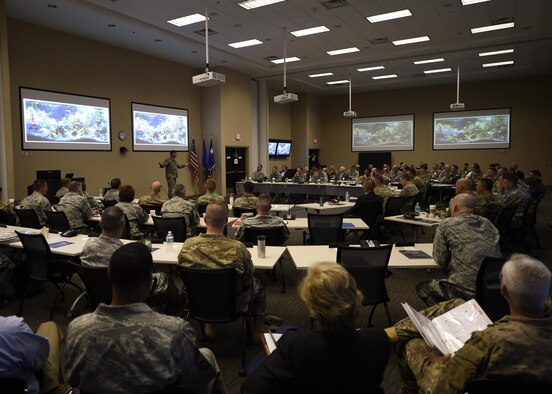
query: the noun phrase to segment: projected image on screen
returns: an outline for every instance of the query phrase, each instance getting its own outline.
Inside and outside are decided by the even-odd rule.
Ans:
[[[498,109],[494,110],[468,111],[458,112],[434,113],[434,141],[433,148],[437,150],[442,149],[498,149],[509,148],[510,144],[510,109]]]
[[[153,106],[142,104],[132,103],[133,141],[133,149],[136,151],[169,151],[171,150],[188,151],[188,110],[182,109]]]
[[[22,128],[22,134],[23,149],[38,150],[111,150],[109,106],[109,100],[90,97],[21,88]]]
[[[414,119],[414,115],[400,115],[398,116],[375,117],[367,118],[356,118],[352,120],[352,151],[384,151],[407,150],[413,150]]]
[[[288,156],[290,155],[291,143],[287,142],[283,142],[279,141],[277,145],[277,150],[276,154],[279,156]]]
[[[268,145],[268,154],[271,155],[276,155],[276,152],[277,142],[269,142]]]

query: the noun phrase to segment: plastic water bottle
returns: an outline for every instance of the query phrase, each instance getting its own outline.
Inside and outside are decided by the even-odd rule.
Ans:
[[[349,192],[347,191],[345,195],[345,201],[348,202],[349,202],[350,198]]]
[[[229,201],[229,203],[232,207],[234,202],[234,197],[233,192],[230,196]]]
[[[420,204],[418,203],[416,203],[415,208],[415,213],[419,215],[421,210]]]
[[[170,250],[173,248],[174,238],[172,231],[168,231],[166,238],[166,241],[167,249]]]
[[[99,190],[99,197],[103,198],[103,190],[101,187]]]

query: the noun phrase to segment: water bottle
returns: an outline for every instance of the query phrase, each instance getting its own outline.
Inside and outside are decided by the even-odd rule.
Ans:
[[[173,237],[172,231],[168,231],[166,238],[166,240],[167,250],[171,250],[173,247],[174,239],[174,235]]]
[[[234,202],[234,197],[233,192],[230,196],[229,201],[229,203],[232,207]]]
[[[99,197],[102,198],[103,198],[103,190],[101,187],[99,190]]]
[[[324,205],[324,198],[325,197],[321,196],[320,195],[319,202],[320,207],[323,207]]]
[[[416,203],[415,208],[415,212],[418,216],[420,214],[421,208],[419,203]]]
[[[345,195],[345,201],[348,202],[349,202],[350,198],[349,192],[347,191]]]

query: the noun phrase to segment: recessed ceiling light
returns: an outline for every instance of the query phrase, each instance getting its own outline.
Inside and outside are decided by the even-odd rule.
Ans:
[[[227,44],[230,46],[234,48],[240,48],[257,45],[262,44],[262,43],[260,40],[256,39],[253,39],[249,40],[238,42]]]
[[[300,58],[296,57],[289,57],[285,59],[286,63],[294,62],[302,60]],[[276,60],[271,60],[272,63],[276,64],[280,64],[284,63],[284,59],[274,59]]]
[[[195,14],[194,14],[178,18],[166,21],[169,23],[175,25],[179,27],[205,21],[205,16],[197,13]]]
[[[442,68],[444,69],[440,69],[426,70],[423,72],[426,74],[431,74],[435,73],[448,72],[453,70],[450,68]]]
[[[369,22],[374,23],[395,19],[411,16],[412,15],[409,9],[405,9],[403,10],[371,16],[366,18]]]
[[[331,85],[340,84],[349,83],[349,80],[339,80],[335,81],[333,81],[325,82],[329,85]]]
[[[291,34],[297,37],[321,33],[324,32],[330,31],[330,29],[325,26],[316,26],[318,27],[314,27],[295,31],[291,32]]]
[[[382,79],[394,78],[399,77],[396,74],[392,74],[388,75],[374,76],[371,78],[377,80]]]
[[[332,56],[344,54],[349,53],[361,51],[356,47],[350,47],[352,48],[347,48],[329,51],[327,51],[328,54]]]
[[[418,61],[414,61],[413,63],[417,65],[422,64],[434,63],[438,62],[442,62],[446,59],[442,58],[437,58],[433,59],[430,59]]]
[[[334,74],[330,72],[326,72],[328,73],[311,74],[307,75],[311,78],[315,78],[327,76],[331,76]]]
[[[479,3],[491,1],[492,0],[460,0],[462,1],[462,5],[465,6]]]
[[[421,37],[417,37],[406,39],[392,41],[393,44],[397,46],[402,45],[411,44],[421,42],[428,41],[431,39],[427,36],[419,36]]]
[[[484,67],[493,67],[497,66],[510,65],[514,64],[514,61],[512,60],[508,61],[498,62],[492,63],[488,63],[481,65]]]
[[[503,29],[512,28],[515,26],[515,22],[507,22],[509,23],[505,23],[474,28],[471,29],[472,34],[475,34],[479,33],[486,32]]]
[[[238,3],[236,3],[240,6],[248,10],[273,4],[281,2],[286,0],[246,0]]]
[[[385,67],[383,66],[375,66],[371,67],[361,68],[357,69],[357,71],[362,72],[377,70],[385,69]]]
[[[496,55],[511,53],[515,52],[514,51],[514,49],[507,49],[505,50],[500,50],[496,51],[479,53],[479,55],[480,57]]]

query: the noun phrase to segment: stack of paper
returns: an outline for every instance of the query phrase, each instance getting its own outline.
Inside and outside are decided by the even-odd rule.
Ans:
[[[277,341],[281,338],[283,334],[274,333],[264,333],[262,338],[265,346],[265,350],[267,355],[270,355],[277,347]]]
[[[10,232],[6,232],[0,233],[0,243],[7,243],[18,242],[19,240],[18,236],[17,235],[14,231],[8,231]]]

